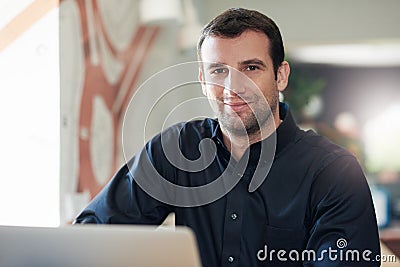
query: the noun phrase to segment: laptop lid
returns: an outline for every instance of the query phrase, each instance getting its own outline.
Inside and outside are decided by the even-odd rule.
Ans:
[[[166,229],[147,226],[86,225],[85,225],[76,225],[57,228],[5,226],[0,226],[0,267],[132,267],[136,266],[141,267],[201,267],[195,236],[189,228],[179,227],[172,229]]]

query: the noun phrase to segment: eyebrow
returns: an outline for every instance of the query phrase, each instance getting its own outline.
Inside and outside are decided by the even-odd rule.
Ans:
[[[261,60],[256,58],[252,58],[254,59],[245,60],[241,62],[239,62],[239,65],[243,66],[246,65],[257,65],[261,66],[265,68],[267,67],[265,63]],[[221,63],[216,62],[207,64],[206,63],[207,69],[210,69],[224,67],[229,66],[225,63]]]
[[[209,69],[210,69],[222,67],[226,67],[227,65],[224,63],[209,63],[211,64],[206,64],[208,70]]]
[[[240,62],[239,65],[259,65],[263,67],[266,67],[266,65],[262,60],[255,58],[253,59],[251,59]]]

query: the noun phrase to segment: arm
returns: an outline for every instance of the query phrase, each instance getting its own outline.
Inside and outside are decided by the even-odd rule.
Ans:
[[[150,224],[157,225],[162,223],[169,213],[173,212],[173,208],[170,206],[155,199],[142,190],[133,177],[131,173],[139,173],[139,175],[147,175],[142,171],[138,172],[134,166],[140,168],[140,164],[133,165],[129,163],[121,168],[111,180],[103,189],[79,215],[74,222],[75,223],[120,224]],[[155,154],[151,152],[150,146],[146,146],[143,150],[130,161],[140,163],[144,161],[148,153],[155,155],[161,155],[161,153]],[[152,160],[157,161],[161,165],[163,158],[158,156]]]
[[[317,261],[305,263],[305,266],[379,266],[379,262],[374,262],[375,256],[380,254],[380,248],[378,231],[372,199],[366,179],[356,159],[353,156],[347,155],[338,158],[317,173],[311,190],[310,201],[311,225],[310,235],[307,245],[307,249],[316,251]]]

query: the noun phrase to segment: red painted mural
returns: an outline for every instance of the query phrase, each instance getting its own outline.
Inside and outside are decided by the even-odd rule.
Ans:
[[[112,139],[111,172],[105,175],[111,177],[114,171],[119,167],[117,161],[119,136],[121,133],[121,123],[126,109],[130,99],[137,85],[138,77],[148,53],[159,31],[158,27],[138,25],[128,44],[122,49],[118,49],[111,40],[109,33],[106,29],[105,20],[102,16],[97,1],[91,0],[91,5],[89,5],[83,0],[77,2],[79,9],[84,61],[84,73],[83,90],[79,107],[79,124],[78,128],[79,138],[78,144],[79,146],[78,177],[77,192],[90,192],[90,196],[94,197],[104,185],[96,177],[91,146],[96,145],[91,141],[94,135],[93,130],[94,106],[93,108],[95,98],[100,99],[104,103],[112,122]],[[119,70],[119,75],[112,81],[108,78],[105,69],[105,60],[109,60],[102,55],[99,51],[102,44],[112,59],[118,62]],[[87,9],[92,7],[92,11]]]

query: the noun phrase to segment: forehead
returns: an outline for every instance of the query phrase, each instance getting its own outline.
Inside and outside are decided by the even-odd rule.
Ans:
[[[263,32],[251,31],[250,30],[244,32],[237,37],[231,38],[216,36],[208,36],[204,41],[200,52],[202,60],[206,62],[218,62],[228,64],[243,61],[254,58],[258,58],[266,62],[271,61],[269,50],[270,42],[267,36]]]

